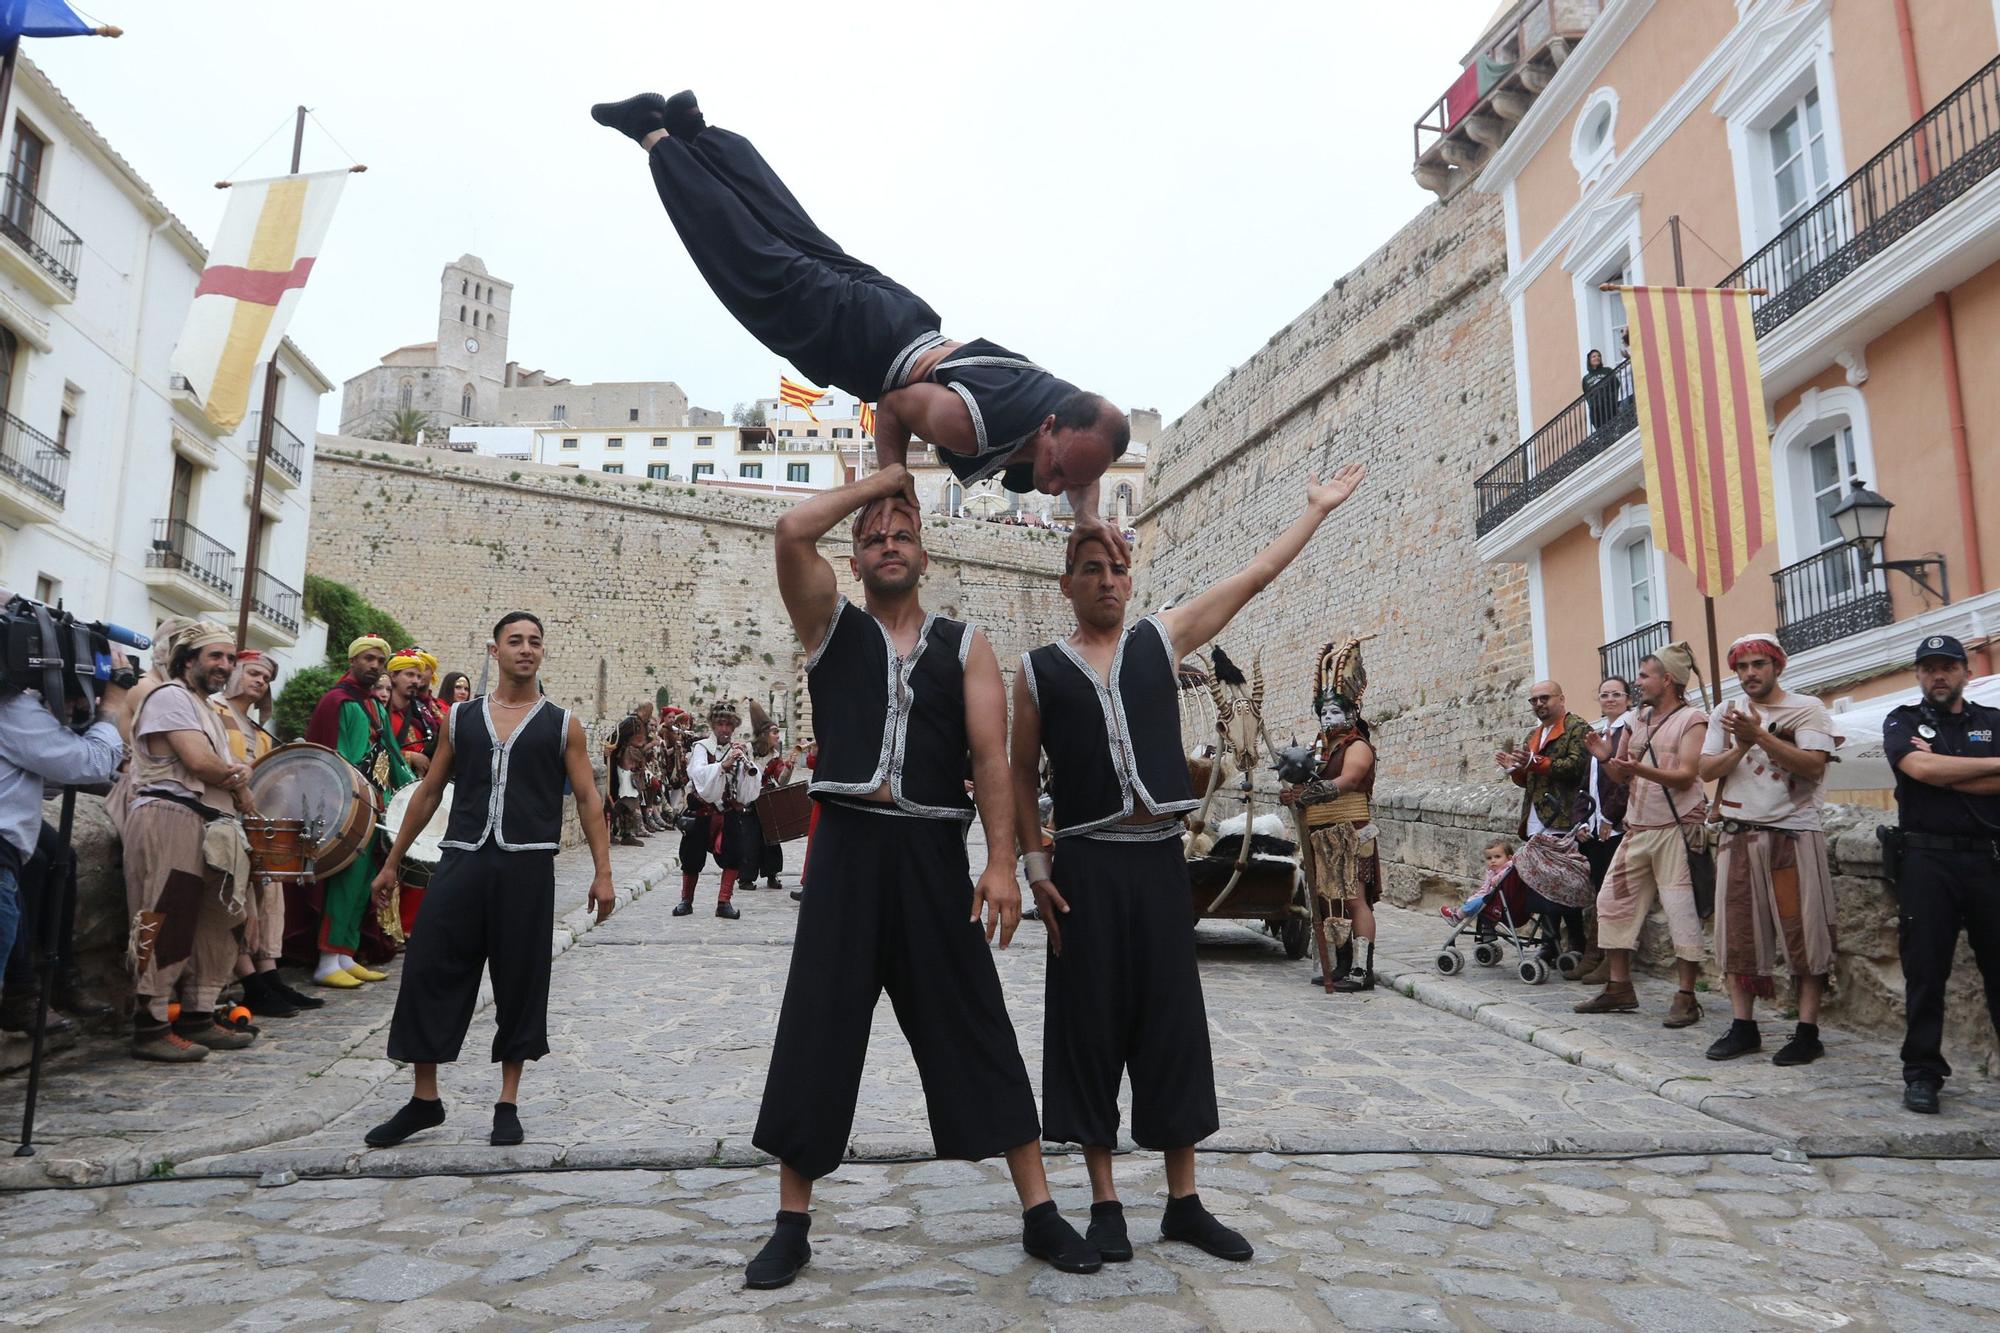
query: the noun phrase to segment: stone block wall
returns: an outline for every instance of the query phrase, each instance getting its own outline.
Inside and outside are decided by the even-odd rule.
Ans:
[[[1375,802],[1386,901],[1432,916],[1442,905],[1458,902],[1477,885],[1483,846],[1495,836],[1514,836],[1520,809],[1518,789],[1502,783],[1398,783],[1378,788]],[[1833,1024],[1900,1038],[1904,1017],[1904,987],[1897,946],[1897,910],[1893,891],[1883,877],[1875,826],[1894,819],[1878,810],[1838,805],[1826,808],[1830,859],[1838,905],[1836,968],[1824,1015]],[[1976,966],[1966,945],[1960,943],[1947,1002],[1947,1054],[1960,1071],[2000,1075],[2000,1055]],[[1672,951],[1663,913],[1656,907],[1643,929],[1639,953],[1640,964],[1663,975],[1671,968]],[[1724,983],[1711,958],[1707,967],[1711,1010],[1726,1004]],[[1448,933],[1442,921],[1437,922],[1438,940]],[[1780,996],[1789,1002],[1789,988],[1781,985]]]
[[[1138,559],[1138,603],[1149,608],[1194,591],[1247,560],[1302,511],[1306,476],[1358,459],[1370,469],[1363,490],[1331,520],[1292,569],[1245,612],[1223,637],[1223,646],[1246,668],[1261,650],[1268,684],[1265,715],[1273,737],[1310,732],[1313,664],[1326,641],[1362,633],[1371,686],[1363,709],[1376,726],[1382,771],[1390,777],[1457,781],[1488,767],[1496,741],[1512,737],[1526,717],[1518,695],[1533,667],[1525,577],[1521,566],[1481,566],[1473,549],[1473,481],[1518,439],[1508,313],[1500,289],[1505,273],[1503,219],[1497,199],[1468,192],[1426,209],[1182,416],[1151,446]]]

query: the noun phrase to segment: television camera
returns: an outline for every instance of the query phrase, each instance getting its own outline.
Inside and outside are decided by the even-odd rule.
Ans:
[[[113,665],[112,644],[144,651],[152,646],[149,637],[111,623],[80,621],[58,603],[55,607],[0,590],[5,603],[0,605],[0,690],[37,690],[53,716],[68,723],[80,713],[86,725],[107,686],[130,688],[138,682],[130,664]]]

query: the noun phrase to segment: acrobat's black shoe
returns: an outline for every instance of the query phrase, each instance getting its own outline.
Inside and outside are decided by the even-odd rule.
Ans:
[[[642,93],[621,101],[593,104],[590,115],[599,124],[617,130],[638,143],[654,130],[669,130],[669,102],[658,93]]]
[[[671,136],[682,141],[691,140],[707,129],[705,121],[692,90],[684,90],[665,100],[665,127]]]

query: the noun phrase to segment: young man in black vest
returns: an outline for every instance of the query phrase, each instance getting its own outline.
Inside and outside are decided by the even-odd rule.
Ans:
[[[808,1261],[812,1182],[839,1166],[851,1130],[874,1006],[886,988],[921,1075],[937,1153],[973,1161],[1004,1153],[1024,1210],[1023,1248],[1067,1272],[1096,1272],[1100,1258],[1056,1211],[1045,1178],[1033,1096],[987,943],[1009,944],[1020,915],[1006,755],[1006,694],[994,652],[977,627],[924,611],[918,585],[928,564],[910,474],[899,464],[800,503],[780,520],[776,533],[778,585],[799,640],[809,650],[807,673],[819,748],[809,792],[821,803],[811,866],[813,891],[802,900],[787,986],[753,1143],[782,1162],[776,1234],[748,1266],[745,1284],[756,1289],[786,1286]],[[866,610],[847,601],[817,543],[842,519],[854,513],[850,570],[862,585]],[[975,885],[969,877],[965,834],[976,812],[984,826],[989,858]],[[965,791],[968,752],[975,790]]]
[[[1123,560],[1105,544],[1091,539],[1073,551],[1061,585],[1078,621],[1069,637],[1025,654],[1014,686],[1011,770],[1026,873],[1048,938],[1043,1083],[1044,1137],[1083,1145],[1094,1198],[1087,1238],[1107,1263],[1133,1256],[1112,1174],[1121,1076],[1131,1071],[1134,1143],[1164,1153],[1169,1195],[1161,1237],[1190,1243],[1221,1259],[1243,1261],[1253,1257],[1252,1245],[1205,1210],[1195,1190],[1195,1145],[1219,1128],[1213,1073],[1193,936],[1192,896],[1182,842],[1182,815],[1198,806],[1181,740],[1177,675],[1179,661],[1208,643],[1296,558],[1323,522],[1361,484],[1363,467],[1348,463],[1326,483],[1308,482],[1306,512],[1248,564],[1188,602],[1125,625],[1133,581]],[[1055,844],[1043,844],[1037,805],[1041,752],[1048,755]]]
[[[491,1058],[503,1068],[489,1142],[508,1146],[524,1140],[516,1103],[523,1064],[548,1053],[547,1014],[554,907],[554,859],[560,849],[564,781],[571,785],[596,869],[587,900],[602,922],[615,907],[607,830],[583,724],[539,692],[537,679],[544,656],[542,623],[532,613],[516,610],[497,622],[489,649],[500,678],[493,693],[453,707],[411,809],[372,887],[379,903],[397,882],[401,857],[435,814],[444,785],[456,783],[442,860],[427,889],[408,948],[387,1046],[388,1058],[414,1065],[414,1094],[404,1107],[364,1136],[369,1147],[390,1147],[446,1119],[437,1084],[437,1064],[456,1061],[475,1009],[482,968],[492,972],[496,1029]]]

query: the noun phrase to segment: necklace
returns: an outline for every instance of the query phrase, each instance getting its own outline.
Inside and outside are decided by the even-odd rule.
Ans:
[[[488,696],[489,703],[496,707],[512,710],[518,710],[527,708],[539,701],[539,697],[520,703],[510,703],[499,699],[495,696]]]

